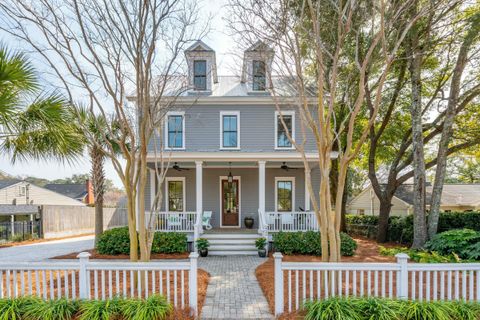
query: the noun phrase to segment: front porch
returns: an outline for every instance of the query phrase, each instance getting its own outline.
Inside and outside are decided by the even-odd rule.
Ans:
[[[162,211],[155,214],[154,226],[157,231],[168,232],[189,232],[192,242],[206,231],[202,224],[202,216],[211,214],[210,223],[214,231],[210,233],[254,232],[266,237],[276,232],[313,231],[319,229],[314,213],[310,211],[310,197],[305,183],[312,177],[313,191],[318,192],[319,183],[313,164],[310,171],[305,169],[301,161],[282,161],[283,159],[272,161],[236,161],[233,157],[227,161],[177,161],[173,160],[162,187],[163,198]],[[151,207],[154,198],[150,196],[156,194],[158,185],[155,179],[153,163],[151,164],[149,194],[146,200],[146,207]],[[244,223],[244,217],[252,217],[254,221],[253,229],[247,229]]]

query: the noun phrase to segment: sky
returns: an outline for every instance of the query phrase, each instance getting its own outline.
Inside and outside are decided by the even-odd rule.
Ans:
[[[226,0],[205,0],[202,5],[202,13],[200,16],[204,18],[211,17],[210,22],[211,30],[204,40],[210,47],[216,51],[218,75],[227,75],[240,67],[235,65],[234,55],[235,43],[233,39],[229,36],[226,24],[223,18],[227,13],[225,6]],[[90,173],[90,162],[87,156],[70,163],[66,162],[63,163],[52,160],[48,161],[39,161],[29,160],[12,164],[7,155],[0,155],[0,171],[4,172],[10,175],[22,177],[33,176],[50,180],[68,177],[74,174]],[[119,179],[110,162],[107,159],[105,169],[107,178],[112,180],[116,187],[122,187],[121,180]],[[18,42],[11,39],[0,31],[0,42],[6,45],[10,48],[21,50],[23,48],[18,48]]]

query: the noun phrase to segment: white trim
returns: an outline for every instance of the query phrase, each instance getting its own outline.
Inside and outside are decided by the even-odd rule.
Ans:
[[[266,203],[265,199],[266,199],[265,195],[266,193],[265,191],[266,187],[265,180],[266,182],[265,176],[266,178],[266,161],[258,161],[258,166],[259,186],[259,209],[262,214],[265,213]]]
[[[150,179],[150,207],[149,211],[152,211],[154,206],[154,199],[156,195],[156,190],[155,186],[156,178],[156,174],[154,169],[149,169]]]
[[[295,185],[295,177],[275,177],[275,188],[274,186],[275,194],[275,200],[274,198],[275,206],[275,211],[278,212],[278,194],[277,185],[278,181],[291,181],[292,183],[292,209],[291,213],[295,211],[295,194],[296,190]],[[288,212],[290,211],[282,211],[282,213],[284,212]]]
[[[240,150],[241,143],[240,142],[240,135],[241,137],[240,130],[240,112],[238,111],[220,111],[220,140],[219,149],[222,150]],[[236,116],[237,122],[237,146],[235,147],[224,147],[223,144],[223,116]]]
[[[295,160],[302,161],[302,157],[300,153],[294,150],[292,151],[278,152],[231,152],[227,151],[217,152],[170,152],[169,155],[171,161],[175,160],[184,161],[194,161],[198,160],[209,161],[223,161],[225,160],[230,162],[247,161],[255,162],[259,160],[272,161],[288,161]],[[305,155],[308,160],[317,160],[319,157],[318,152],[305,153]],[[153,151],[147,155],[147,159],[152,161],[159,158],[158,154],[157,157]],[[337,152],[331,152],[331,159],[337,158],[338,154]]]
[[[238,225],[236,226],[223,226],[223,221],[222,217],[223,215],[222,200],[223,196],[222,191],[223,193],[222,186],[222,180],[229,178],[226,176],[219,176],[219,204],[220,224],[220,228],[240,228],[241,226],[241,214],[242,216],[241,209],[241,176],[233,176],[233,179],[238,181],[239,186],[238,187],[239,196],[238,205]]]
[[[186,212],[186,178],[184,177],[166,177],[165,180],[165,211],[168,212],[170,211],[168,207],[169,202],[168,185],[170,181],[180,181],[182,182],[183,200],[183,211],[181,212]]]
[[[304,192],[305,196],[305,200],[304,207],[305,211],[310,211],[311,209],[311,203],[310,194],[308,188],[307,181],[310,180],[311,180],[311,170],[309,170],[310,168],[309,169],[305,168],[304,170],[305,176],[304,186],[305,188]]]
[[[165,134],[164,132],[165,138],[165,150],[185,150],[186,147],[185,144],[186,129],[185,124],[185,112],[183,111],[170,111],[166,113],[165,120],[165,130],[164,128]],[[182,147],[169,147],[168,144],[169,140],[168,133],[168,122],[169,116],[182,116]]]
[[[196,182],[195,186],[196,190],[196,211],[198,215],[202,215],[203,213],[203,162],[201,161],[195,161],[195,172]]]
[[[278,120],[281,114],[283,117],[284,115],[293,117],[292,118],[292,131],[291,136],[294,141],[295,139],[295,111],[284,111],[278,112],[280,111],[275,111],[274,126],[275,133],[274,134],[275,138],[274,145],[275,150],[290,150],[295,149],[293,142],[291,147],[279,147],[278,144]]]
[[[173,102],[177,105],[187,105],[194,108],[198,105],[205,105],[215,107],[220,104],[227,105],[236,105],[234,106],[243,105],[275,105],[276,103],[289,106],[294,105],[299,106],[303,98],[293,96],[291,97],[282,97],[277,101],[275,101],[272,95],[248,96],[213,96],[191,95],[189,96],[179,96],[164,97],[161,101]],[[316,105],[318,103],[318,99],[314,97],[310,98],[305,98],[308,104]],[[128,96],[126,100],[134,102],[137,100],[136,96]]]

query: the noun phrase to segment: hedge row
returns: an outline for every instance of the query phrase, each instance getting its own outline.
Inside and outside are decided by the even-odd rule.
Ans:
[[[273,235],[273,245],[275,250],[288,255],[293,254],[298,254],[315,255],[320,256],[322,252],[321,253],[320,232],[309,231],[307,232],[280,232]],[[341,254],[344,256],[352,256],[357,248],[357,242],[345,233],[340,233],[341,243]]]
[[[130,252],[130,240],[128,227],[122,227],[120,228],[116,228],[105,231],[101,236],[97,245],[97,250],[100,254],[115,255],[124,254],[128,255]],[[169,232],[159,232],[155,233],[152,245],[152,253],[183,253],[187,251],[187,235],[183,233]]]
[[[476,231],[480,231],[480,212],[477,211],[473,212],[441,212],[439,218],[438,232],[442,232],[455,229],[471,229]],[[409,215],[404,217],[393,216],[389,218],[388,240],[391,241],[408,244],[412,242],[413,238],[413,215]],[[350,234],[361,235],[374,238],[376,234],[378,222],[378,216],[360,215],[346,215],[347,230]]]
[[[435,301],[424,302],[404,300],[397,300],[374,298],[359,298],[350,297],[346,298],[332,298],[306,303],[305,307],[306,311],[305,320],[311,320],[315,319],[328,320],[348,319],[351,320],[370,320],[374,319],[391,320],[471,320],[480,319],[480,304],[476,303]]]
[[[172,307],[163,296],[157,295],[153,295],[144,300],[140,299],[124,299],[116,298],[109,300],[69,300],[65,299],[51,300],[44,300],[34,297],[27,297],[11,299],[0,299],[0,319],[11,320],[69,320],[73,319],[84,320],[133,320],[156,319],[165,319],[171,315]]]

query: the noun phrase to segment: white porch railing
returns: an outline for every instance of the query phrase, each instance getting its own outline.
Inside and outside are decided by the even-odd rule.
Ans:
[[[169,232],[195,232],[195,225],[198,223],[197,214],[196,212],[159,212],[155,213],[154,220],[154,228],[156,231]]]
[[[397,254],[397,263],[332,263],[310,262],[283,262],[281,253],[274,253],[275,263],[274,271],[275,287],[275,314],[278,315],[282,313],[300,309],[304,302],[336,296],[357,296],[398,298],[424,301],[437,300],[459,300],[480,302],[480,263],[436,264],[426,264],[408,263],[408,254]]]
[[[266,219],[265,223],[269,232],[277,232],[282,231],[286,232],[307,231],[319,231],[317,220],[315,216],[314,212],[266,212]]]
[[[63,297],[69,299],[106,299],[114,296],[129,297],[147,297],[154,294],[163,294],[173,306],[184,308],[188,305],[196,314],[197,306],[197,267],[198,253],[190,253],[190,261],[162,262],[95,262],[89,261],[89,253],[83,252],[78,255],[78,262],[22,262],[0,263],[0,298],[10,298],[31,295],[46,299],[57,299]]]

